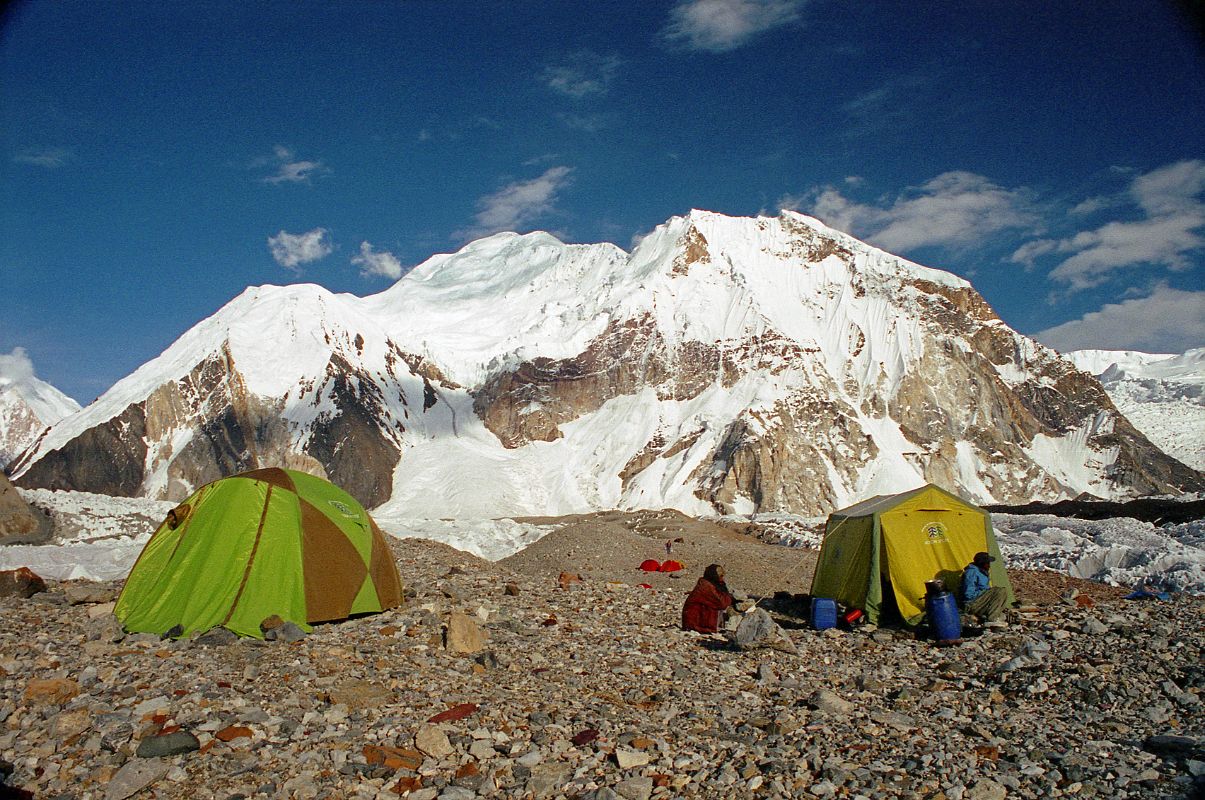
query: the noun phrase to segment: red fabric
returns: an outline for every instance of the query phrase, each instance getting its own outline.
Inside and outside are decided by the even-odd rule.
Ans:
[[[700,578],[685,602],[682,613],[682,626],[684,630],[691,630],[703,633],[718,632],[721,612],[733,604],[733,599],[730,594],[705,578]]]
[[[681,562],[674,560],[667,560],[660,565],[660,572],[673,572],[683,570],[684,566]]]
[[[640,564],[640,569],[647,572],[656,572],[660,570],[660,562],[652,559],[647,559]]]

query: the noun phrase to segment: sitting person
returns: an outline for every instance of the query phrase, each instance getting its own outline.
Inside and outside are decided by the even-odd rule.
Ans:
[[[976,617],[983,622],[996,622],[1003,619],[1008,597],[1007,591],[1002,587],[990,587],[990,564],[997,559],[985,552],[980,552],[975,555],[971,564],[964,570],[958,593],[958,602],[965,612]]]
[[[702,578],[700,578],[686,600],[682,612],[682,629],[705,633],[713,633],[719,630],[722,612],[733,605],[733,598],[724,581],[724,568],[716,563],[707,567]]]

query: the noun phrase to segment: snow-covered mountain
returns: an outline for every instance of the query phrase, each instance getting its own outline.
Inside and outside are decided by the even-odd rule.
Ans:
[[[37,378],[27,357],[21,347],[6,355],[0,354],[0,470],[30,445],[45,428],[80,410],[78,403],[48,383]]]
[[[1116,406],[1139,430],[1164,451],[1196,470],[1205,470],[1205,348],[1197,348],[1181,354],[1150,354],[1127,351],[1082,350],[1065,354],[1077,367],[1096,376]]]
[[[546,233],[496,235],[432,258],[378,296],[359,298],[308,285],[250,288],[77,415],[52,428],[11,469],[19,485],[174,499],[222,473],[279,462],[325,474],[383,513],[460,518],[579,512],[602,508],[674,507],[690,513],[771,511],[820,513],[872,494],[897,491],[931,479],[981,501],[1021,501],[1087,492],[1102,496],[1205,490],[1205,477],[1164,455],[1118,413],[1098,382],[1048,349],[1006,327],[965,280],[897,258],[791,211],[776,218],[733,218],[698,210],[660,225],[629,254],[610,244],[566,245]]]

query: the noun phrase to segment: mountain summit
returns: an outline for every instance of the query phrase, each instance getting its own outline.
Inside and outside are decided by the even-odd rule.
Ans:
[[[46,427],[80,410],[78,403],[51,385],[35,376],[32,366],[23,350],[18,348],[10,355],[0,355],[0,468],[2,468],[33,442]]]
[[[1094,377],[1005,325],[967,281],[883,252],[798,213],[743,219],[694,210],[657,227],[629,253],[609,244],[569,245],[545,233],[499,234],[431,258],[381,294],[360,299],[309,285],[250,288],[84,410],[53,427],[11,467],[18,484],[177,499],[208,480],[243,469],[280,463],[326,475],[366,503],[415,516],[451,517],[573,513],[603,508],[677,508],[690,514],[781,510],[816,515],[869,495],[895,492],[928,480],[957,489],[972,500],[1010,502],[1087,492],[1104,497],[1205,490],[1205,476],[1162,454],[1119,413]]]

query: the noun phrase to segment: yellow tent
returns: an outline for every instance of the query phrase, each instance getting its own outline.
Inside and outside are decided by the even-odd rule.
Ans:
[[[997,557],[990,570],[991,585],[1007,588],[1010,604],[1015,599],[993,531],[989,513],[931,484],[892,496],[878,496],[830,514],[810,593],[814,596],[832,598],[849,607],[862,608],[871,622],[878,622],[884,599],[883,590],[889,585],[904,621],[914,625],[922,618],[926,581],[941,578],[952,593],[957,591],[962,572],[976,552],[985,551]]]

